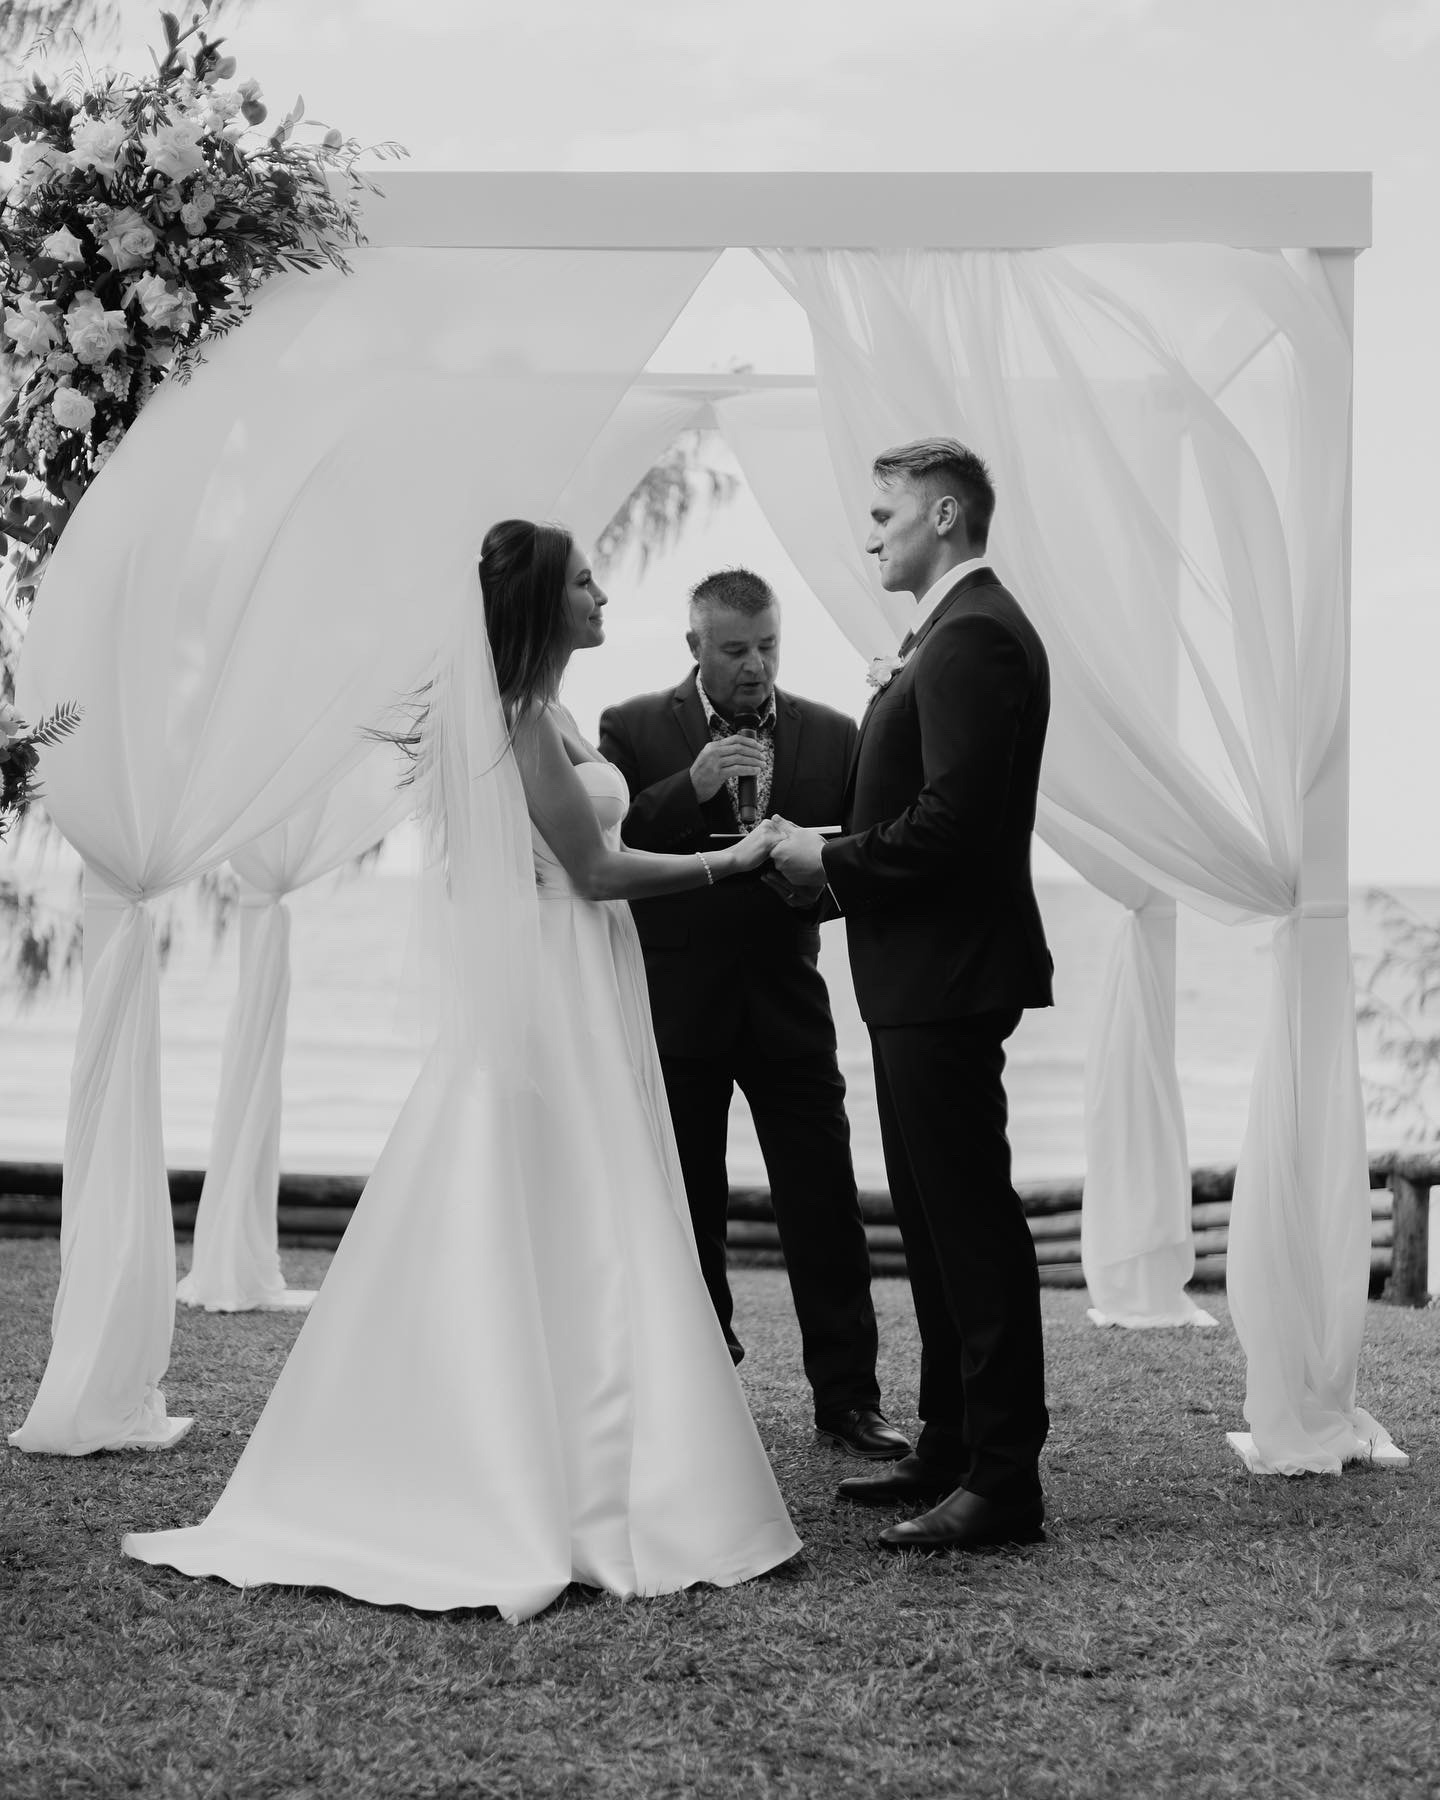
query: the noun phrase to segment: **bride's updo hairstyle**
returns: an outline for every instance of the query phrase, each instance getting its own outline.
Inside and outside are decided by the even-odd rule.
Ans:
[[[498,522],[488,530],[482,544],[479,571],[487,633],[505,714],[512,724],[536,701],[552,700],[558,689],[570,643],[568,618],[565,607],[566,576],[574,539],[562,526],[511,519]]]

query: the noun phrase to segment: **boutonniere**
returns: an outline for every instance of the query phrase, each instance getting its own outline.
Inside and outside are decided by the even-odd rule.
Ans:
[[[908,658],[904,656],[878,656],[871,659],[868,668],[866,678],[868,684],[877,691],[883,689],[904,666]]]

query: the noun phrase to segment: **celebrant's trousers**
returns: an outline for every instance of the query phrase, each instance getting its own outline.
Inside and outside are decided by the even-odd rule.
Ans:
[[[734,1088],[738,1083],[749,1104],[770,1184],[771,1200],[802,1338],[803,1361],[818,1416],[880,1406],[876,1369],[878,1338],[870,1287],[869,1252],[857,1196],[844,1103],[845,1083],[833,1054],[772,1059],[744,1040],[724,1058],[661,1058],[702,1272],[723,1331],[733,1343],[733,1300],[727,1279],[728,1117]]]

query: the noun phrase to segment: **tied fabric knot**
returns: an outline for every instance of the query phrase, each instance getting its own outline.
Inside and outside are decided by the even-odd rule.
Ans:
[[[100,888],[91,886],[85,890],[83,903],[85,908],[103,911],[124,911],[146,907],[154,896],[148,891],[142,889],[133,891],[117,890],[110,887]]]
[[[286,899],[286,892],[263,889],[242,882],[239,890],[238,903],[241,910],[259,910],[280,905]]]

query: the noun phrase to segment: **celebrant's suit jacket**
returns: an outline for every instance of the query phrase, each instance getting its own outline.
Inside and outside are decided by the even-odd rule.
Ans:
[[[753,1033],[770,1057],[789,1058],[834,1051],[834,1029],[827,993],[817,967],[820,908],[792,909],[753,872],[680,894],[630,902],[644,952],[657,1044],[663,1057],[723,1057]],[[703,805],[697,799],[688,771],[711,735],[694,670],[675,689],[639,696],[607,709],[601,718],[599,748],[625,775],[632,798],[621,836],[634,848],[682,854],[712,847],[711,836],[739,829],[727,784]],[[838,825],[857,729],[852,717],[777,688],[773,775],[768,808],[798,824]]]
[[[844,835],[824,845],[823,863],[831,894],[843,914],[857,1000],[867,1024],[885,1028],[1051,1004],[1053,968],[1032,883],[1030,849],[1050,700],[1048,661],[1042,642],[1015,599],[984,566],[963,577],[924,621],[902,666],[876,694],[862,719],[845,797]]]

